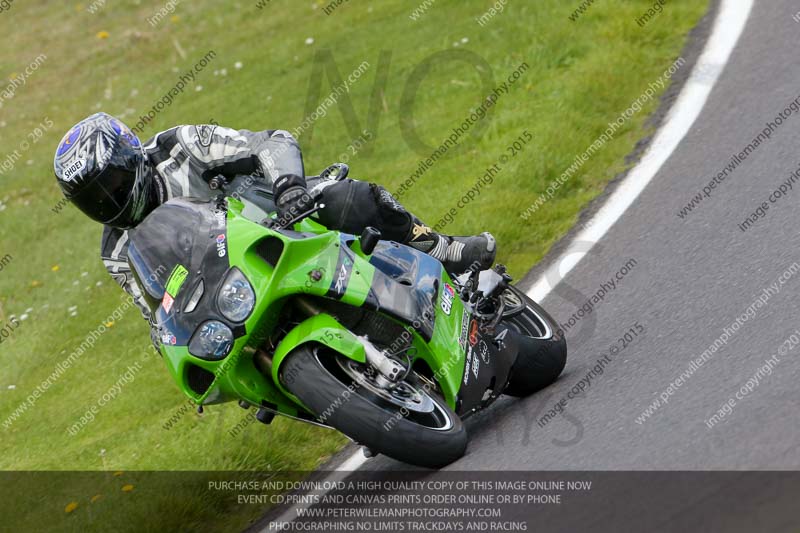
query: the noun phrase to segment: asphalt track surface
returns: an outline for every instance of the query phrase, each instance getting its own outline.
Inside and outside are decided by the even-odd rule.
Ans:
[[[797,215],[800,204],[800,180],[781,198],[771,203],[768,197],[800,167],[800,113],[794,113],[683,218],[677,213],[800,94],[800,71],[797,67],[797,44],[800,39],[800,24],[791,18],[800,8],[790,0],[757,0],[741,36],[700,115],[688,133],[637,200],[542,304],[562,324],[633,258],[635,264],[593,310],[567,330],[569,353],[567,367],[558,382],[528,399],[502,398],[488,410],[466,421],[470,439],[467,455],[445,470],[544,470],[800,470],[800,430],[798,426],[798,392],[800,345],[789,351],[790,336],[800,329],[800,273],[784,274],[800,257]],[[620,339],[636,322],[646,330],[617,352],[576,398],[567,395]],[[360,468],[376,474],[410,467],[379,455]],[[684,55],[696,54],[713,20],[713,12],[704,20]],[[727,329],[724,342],[677,385],[676,381]],[[763,202],[770,204],[765,215],[744,232],[737,226]],[[568,398],[563,412],[541,426],[537,421],[561,399]],[[710,428],[707,421],[732,398],[735,406]],[[662,394],[667,397],[647,420],[636,420]],[[763,292],[783,275],[779,291]],[[771,373],[759,370],[771,356]],[[420,471],[421,480],[438,475],[434,472]]]
[[[569,354],[567,367],[557,383],[527,400],[502,399],[485,413],[468,421],[470,442],[467,455],[449,468],[463,470],[800,469],[800,438],[799,417],[800,346],[780,358],[772,373],[740,401],[734,395],[800,326],[800,275],[795,274],[748,319],[711,358],[691,375],[646,422],[637,425],[636,418],[738,319],[794,262],[800,263],[800,184],[769,207],[767,214],[744,233],[737,226],[800,167],[800,113],[789,118],[683,220],[676,214],[793,100],[800,96],[800,71],[797,67],[797,44],[800,39],[800,25],[791,18],[799,9],[791,1],[756,1],[744,31],[697,122],[642,195],[542,305],[562,324],[632,258],[637,262],[592,311],[567,330]],[[569,399],[565,413],[541,427],[529,423],[537,412],[540,417],[573,388],[636,321],[646,330],[607,364],[602,375],[593,379],[581,398]],[[732,396],[737,403],[731,415],[709,429],[705,423]],[[407,468],[386,458],[375,458],[365,469]]]

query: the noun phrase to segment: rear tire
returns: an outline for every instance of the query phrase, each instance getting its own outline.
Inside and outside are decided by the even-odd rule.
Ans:
[[[467,434],[460,419],[443,400],[434,394],[425,393],[432,402],[432,415],[423,415],[407,409],[404,417],[400,408],[377,395],[365,385],[353,380],[343,368],[343,364],[359,365],[318,344],[304,344],[290,353],[281,367],[280,375],[283,385],[323,422],[334,427],[360,444],[365,445],[373,451],[413,465],[431,468],[441,468],[462,457],[466,450]],[[422,382],[413,373],[405,380],[410,388],[421,389]]]
[[[519,333],[519,353],[511,371],[511,378],[503,393],[519,397],[527,396],[536,392],[555,382],[565,367],[567,355],[566,341],[556,323],[546,311],[523,292],[512,285],[508,290],[511,298],[523,304],[525,308],[511,314],[504,322]]]

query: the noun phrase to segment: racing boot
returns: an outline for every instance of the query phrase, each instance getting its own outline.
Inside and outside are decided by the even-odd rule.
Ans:
[[[458,275],[471,270],[483,270],[491,268],[496,256],[496,243],[494,238],[490,233],[486,232],[476,236],[449,236],[438,233],[426,226],[414,217],[410,237],[405,243],[434,257],[442,263],[449,274]]]

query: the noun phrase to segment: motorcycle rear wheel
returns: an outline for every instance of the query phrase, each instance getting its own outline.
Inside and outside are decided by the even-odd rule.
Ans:
[[[519,397],[527,396],[536,392],[555,382],[565,367],[567,355],[566,341],[556,322],[546,311],[523,292],[512,285],[508,290],[508,299],[516,303],[524,304],[524,308],[515,310],[502,321],[519,333],[519,353],[511,371],[511,379],[503,392],[508,395]]]

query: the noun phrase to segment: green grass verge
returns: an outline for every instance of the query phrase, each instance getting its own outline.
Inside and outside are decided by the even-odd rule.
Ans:
[[[230,3],[198,0],[178,4],[174,14],[153,27],[147,22],[163,2],[109,2],[90,15],[88,5],[18,2],[0,16],[6,51],[0,58],[0,77],[21,73],[41,53],[47,58],[0,110],[0,165],[45,118],[54,123],[0,179],[0,328],[25,313],[27,317],[0,347],[0,470],[309,470],[320,464],[346,441],[334,433],[283,420],[267,428],[253,423],[234,438],[228,433],[244,416],[237,406],[211,407],[204,415],[186,414],[168,430],[163,426],[184,404],[157,357],[149,356],[147,327],[134,309],[127,312],[9,428],[1,424],[81,341],[121,304],[121,294],[97,258],[101,229],[69,206],[57,215],[51,209],[61,198],[51,172],[52,151],[63,132],[81,117],[100,109],[122,117],[131,127],[210,49],[217,55],[193,83],[145,127],[143,138],[175,124],[213,121],[241,129],[296,128],[305,118],[315,53],[328,48],[344,78],[366,60],[370,66],[349,92],[334,105],[300,136],[309,172],[316,172],[347,150],[357,129],[370,128],[370,142],[350,159],[353,177],[380,182],[394,192],[426,156],[405,142],[400,123],[410,124],[427,146],[440,145],[485,97],[481,76],[491,76],[497,86],[523,62],[528,68],[478,125],[483,135],[461,139],[458,155],[439,160],[403,198],[403,202],[432,225],[458,201],[525,130],[533,137],[445,230],[456,235],[491,230],[500,242],[500,259],[520,278],[575,221],[579,212],[624,166],[624,157],[646,133],[645,120],[658,104],[652,99],[526,222],[519,215],[668,67],[680,53],[687,33],[705,12],[708,3],[674,0],[643,29],[634,22],[652,4],[650,0],[598,2],[574,23],[568,18],[575,6],[560,0],[509,3],[481,27],[476,21],[493,3],[438,0],[416,22],[408,16],[418,4],[391,0],[370,3],[354,0],[325,15],[322,3],[270,0],[259,10],[255,1]],[[135,378],[74,437],[66,432],[118,379],[135,360],[143,363]],[[422,62],[445,49],[451,59],[432,64],[411,105],[401,105],[409,77]],[[109,512],[83,494],[73,495],[80,504],[74,515]],[[466,50],[485,61],[480,70],[451,54]],[[386,74],[384,89],[374,92],[377,74]],[[321,99],[331,92],[329,79],[323,78]]]

